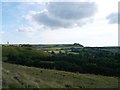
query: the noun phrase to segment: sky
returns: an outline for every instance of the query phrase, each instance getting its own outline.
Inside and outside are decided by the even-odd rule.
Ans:
[[[0,42],[0,43],[4,43],[8,42],[12,44],[68,44],[79,43],[85,46],[118,46],[118,1],[120,0],[78,0],[74,1],[70,0],[63,1],[59,0],[54,1],[50,0],[23,0],[25,1],[19,0],[3,0],[0,4],[0,10],[2,13],[0,17],[0,28],[0,38],[2,38]]]

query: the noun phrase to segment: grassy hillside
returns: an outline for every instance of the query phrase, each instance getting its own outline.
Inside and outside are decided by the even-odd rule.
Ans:
[[[32,67],[22,66],[13,64],[3,63],[3,87],[6,88],[28,88],[32,87],[39,88],[62,88],[66,87],[66,88],[70,87],[87,88],[117,88],[118,86],[118,79],[115,77],[110,77],[98,75],[86,74],[73,73],[69,72],[54,70],[43,69]]]

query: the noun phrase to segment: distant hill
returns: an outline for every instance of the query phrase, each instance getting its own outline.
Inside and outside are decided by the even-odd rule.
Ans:
[[[22,66],[13,64],[3,63],[3,87],[6,88],[38,88],[76,88],[74,87],[81,88],[117,88],[118,86],[118,81],[117,77],[111,77],[98,75],[88,74],[84,74],[74,73],[62,71],[55,70],[43,69],[32,67]]]

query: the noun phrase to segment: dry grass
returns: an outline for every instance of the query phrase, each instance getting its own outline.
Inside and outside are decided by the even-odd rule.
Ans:
[[[62,71],[55,70],[41,69],[33,67],[30,67],[17,65],[5,63],[3,63],[3,87],[6,88],[38,88],[117,88],[118,86],[118,81],[117,77],[110,77],[98,75],[88,74],[84,74],[74,73]]]

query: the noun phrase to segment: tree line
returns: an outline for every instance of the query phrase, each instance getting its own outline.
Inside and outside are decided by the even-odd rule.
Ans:
[[[40,68],[51,69],[55,69],[60,70],[73,72],[86,73],[97,74],[111,76],[120,76],[120,64],[119,59],[120,55],[119,51],[118,53],[108,52],[101,50],[93,49],[89,49],[83,48],[80,52],[79,50],[79,54],[51,54],[47,52],[45,52],[41,50],[36,50],[36,49],[31,47],[27,47],[3,46],[2,51],[3,52],[2,55],[3,61],[6,62],[16,64],[24,65],[28,66],[32,66]]]

